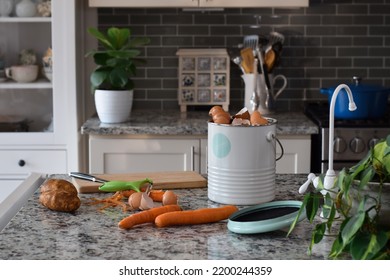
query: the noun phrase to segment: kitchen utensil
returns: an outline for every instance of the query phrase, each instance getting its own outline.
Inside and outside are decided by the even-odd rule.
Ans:
[[[74,178],[76,178],[88,181],[96,182],[100,183],[104,183],[108,182],[108,180],[102,179],[92,175],[86,173],[76,172],[70,172],[69,175],[70,176]]]
[[[257,35],[248,35],[244,37],[243,46],[243,48],[252,48],[250,49],[255,50],[258,46],[259,40],[259,36]]]
[[[295,220],[299,212],[302,202],[298,201],[275,201],[244,208],[234,213],[229,217],[227,226],[230,231],[241,234],[255,234],[278,230],[290,226]],[[298,222],[302,221],[305,217],[305,211],[303,210],[298,218]]]
[[[280,64],[280,60],[283,46],[281,42],[277,42],[272,45],[272,50],[274,51],[275,55],[275,57],[274,68]]]
[[[276,55],[273,49],[270,49],[265,55],[265,62],[266,68],[269,74],[273,70],[276,59]]]
[[[145,179],[133,181],[110,181],[106,182],[102,185],[99,188],[100,191],[109,192],[114,192],[128,190],[133,190],[138,192],[141,191],[141,187],[147,184],[148,185],[147,190],[149,192],[153,185],[153,181],[147,178]]]
[[[336,101],[334,115],[338,119],[374,119],[383,117],[387,110],[388,98],[390,92],[390,88],[383,87],[378,85],[369,85],[361,84],[361,78],[354,76],[352,84],[347,84],[351,90],[358,109],[352,112],[348,110],[348,98],[343,88],[344,94],[339,95]],[[333,86],[328,88],[321,88],[320,92],[328,95],[329,105],[335,89]]]
[[[261,51],[259,46],[257,46],[255,50],[259,59],[259,63],[262,75],[263,80],[264,78],[265,84],[265,89],[264,87],[265,95],[265,106],[268,108],[273,108],[274,106],[274,101],[272,96],[270,92],[271,87],[269,79],[268,72],[264,63],[263,53]],[[262,95],[262,94],[260,91],[260,100]]]
[[[241,64],[247,74],[249,73],[253,73],[254,71],[253,66],[254,68],[254,56],[253,51],[251,48],[247,47],[248,48],[245,48],[240,51],[242,60],[242,62]]]
[[[141,180],[147,178],[151,179],[153,182],[153,189],[171,189],[194,188],[201,188],[207,186],[207,180],[202,176],[198,173],[193,171],[166,171],[164,172],[146,172],[138,173],[116,174],[96,174],[92,175],[106,181],[132,181]],[[102,192],[98,189],[102,184],[102,183],[90,181],[73,177],[72,180],[79,193],[91,193]]]
[[[253,76],[254,74],[253,85],[253,90],[252,95],[250,101],[251,108],[250,108],[252,112],[257,111],[259,104],[259,97],[257,91],[258,76],[257,75],[257,68],[258,60],[256,59],[254,59],[254,65],[253,67],[254,71]]]
[[[266,53],[267,52],[271,49],[274,44],[279,43],[283,44],[285,39],[284,35],[278,32],[272,31],[274,32],[270,32],[269,37],[269,41],[265,49]]]
[[[232,60],[235,64],[239,66],[243,74],[245,74],[245,71],[243,66],[242,65],[242,60],[240,56],[236,56],[238,57],[234,57]]]

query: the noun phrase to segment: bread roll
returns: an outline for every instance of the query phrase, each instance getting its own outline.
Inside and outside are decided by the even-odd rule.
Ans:
[[[39,200],[41,204],[50,209],[55,211],[68,212],[72,212],[76,210],[80,207],[81,203],[80,199],[79,199],[77,190],[73,184],[65,180],[61,179],[49,179],[41,186]]]

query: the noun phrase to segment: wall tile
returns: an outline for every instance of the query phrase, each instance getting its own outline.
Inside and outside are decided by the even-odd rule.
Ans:
[[[390,86],[390,0],[310,0],[309,8],[290,9],[268,8],[230,8],[215,12],[186,11],[174,8],[155,9],[105,8],[98,9],[99,28],[105,29],[113,25],[131,27],[135,36],[149,36],[152,43],[141,50],[148,64],[139,66],[135,80],[137,88],[133,108],[146,108],[159,110],[178,109],[177,92],[178,81],[177,74],[178,61],[176,53],[179,48],[227,48],[232,57],[239,53],[237,45],[242,43],[245,35],[259,34],[267,37],[271,31],[277,31],[285,36],[280,62],[274,70],[274,74],[284,74],[288,79],[288,86],[278,99],[277,104],[279,110],[301,110],[305,103],[312,101],[326,101],[327,97],[320,93],[320,87],[335,86],[340,83],[350,83],[353,76],[360,76],[367,82]],[[243,106],[244,88],[239,67],[231,62],[231,108]],[[260,15],[259,28],[252,28],[258,15]],[[199,111],[204,108],[188,108]]]

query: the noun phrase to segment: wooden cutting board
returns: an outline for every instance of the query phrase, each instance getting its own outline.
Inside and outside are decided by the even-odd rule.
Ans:
[[[189,171],[180,171],[170,172],[151,172],[139,173],[117,174],[92,174],[95,176],[102,179],[109,180],[133,181],[142,180],[149,177],[153,182],[153,189],[169,189],[192,188],[201,188],[207,186],[207,180],[197,172]],[[98,189],[101,184],[102,183],[98,183],[84,180],[72,178],[73,182],[79,193],[89,193],[102,192]]]

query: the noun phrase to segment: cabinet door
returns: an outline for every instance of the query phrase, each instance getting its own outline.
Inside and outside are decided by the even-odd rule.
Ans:
[[[311,141],[310,136],[277,136],[283,147],[284,152],[282,158],[276,162],[276,173],[295,173],[310,173],[310,159]],[[278,158],[281,154],[281,148],[277,143],[276,153]]]
[[[199,140],[165,139],[126,139],[98,138],[90,137],[90,153],[89,157],[90,167],[90,173],[108,173],[112,174],[119,173],[147,172],[170,171],[195,171],[199,172],[199,157],[200,147]]]

